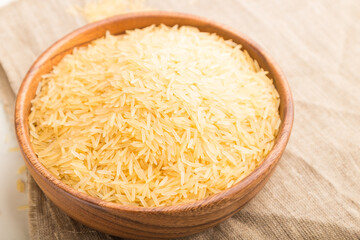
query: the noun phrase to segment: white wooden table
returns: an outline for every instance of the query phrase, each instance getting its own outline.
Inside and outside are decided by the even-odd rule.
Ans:
[[[27,193],[19,193],[16,188],[16,183],[18,179],[26,180],[25,176],[26,174],[17,175],[17,171],[24,163],[22,157],[19,151],[13,151],[18,146],[14,132],[14,127],[12,122],[10,122],[3,108],[3,103],[0,102],[0,239],[13,240],[29,239],[28,228],[28,214],[27,210],[23,211],[16,209],[20,206],[27,205],[28,203]],[[2,7],[14,0],[0,0],[0,7]]]
[[[6,115],[2,104],[0,104],[0,235],[0,239],[13,239],[15,240],[28,239],[28,223],[27,210],[23,211],[18,210],[19,206],[27,205],[28,202],[27,197],[27,193],[19,193],[16,188],[16,183],[19,178],[26,182],[26,174],[17,175],[17,171],[24,163],[22,157],[19,151],[13,151],[18,146],[14,132],[14,128],[13,123],[11,123]]]

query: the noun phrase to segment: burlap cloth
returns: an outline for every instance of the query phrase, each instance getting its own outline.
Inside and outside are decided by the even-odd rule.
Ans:
[[[199,0],[186,1],[172,0],[155,0],[148,3],[154,9],[173,10],[201,15],[228,25],[248,35],[266,49],[281,66],[291,85],[295,101],[295,121],[291,139],[283,157],[273,175],[262,191],[235,216],[214,228],[191,237],[197,239],[360,239],[360,233],[360,23],[360,0],[308,0],[304,1],[272,0],[222,0],[217,1]],[[21,0],[0,10],[0,62],[7,76],[12,89],[15,94],[27,70],[38,55],[57,39],[85,23],[82,19],[67,12],[69,6],[83,1],[65,0]],[[30,208],[29,212],[30,224],[30,235],[32,239],[115,239],[90,229],[70,219],[48,200],[31,178],[29,182]],[[7,90],[10,87],[3,76],[0,87],[10,107],[15,96]]]

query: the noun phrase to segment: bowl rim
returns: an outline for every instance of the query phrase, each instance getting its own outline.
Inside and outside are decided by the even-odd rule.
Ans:
[[[233,29],[205,18],[189,14],[167,11],[151,11],[147,12],[129,13],[116,16],[85,25],[75,30],[61,38],[44,51],[36,60],[30,68],[23,81],[18,92],[15,108],[15,129],[18,142],[26,163],[43,178],[50,182],[53,186],[74,197],[98,207],[102,207],[114,210],[130,212],[160,212],[173,213],[185,210],[190,210],[203,207],[208,207],[230,198],[235,194],[245,189],[255,181],[258,177],[274,167],[284,151],[290,136],[294,117],[294,110],[292,94],[288,83],[284,75],[275,61],[260,47],[253,41],[243,34]],[[131,18],[135,19],[144,17],[169,17],[184,18],[195,21],[208,24],[215,28],[229,31],[238,36],[259,52],[266,62],[270,63],[273,69],[286,92],[286,99],[281,100],[287,102],[282,122],[279,130],[278,135],[275,139],[275,144],[261,164],[252,172],[247,176],[231,187],[206,198],[190,202],[167,206],[151,207],[125,206],[119,203],[109,202],[100,199],[78,191],[62,182],[54,176],[41,164],[31,146],[30,140],[26,136],[26,124],[23,118],[26,114],[25,101],[27,92],[30,84],[35,74],[43,63],[47,61],[49,56],[58,48],[78,34],[86,32],[90,32],[97,27],[104,26],[112,22],[120,22],[123,20]]]

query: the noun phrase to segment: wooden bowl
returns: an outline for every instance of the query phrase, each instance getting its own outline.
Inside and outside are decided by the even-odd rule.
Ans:
[[[121,237],[143,239],[164,239],[185,236],[199,232],[216,225],[238,212],[241,207],[257,194],[267,181],[284,151],[291,132],[293,120],[293,104],[292,95],[288,83],[279,68],[274,62],[260,47],[243,35],[229,28],[199,17],[185,14],[166,12],[145,12],[118,16],[84,26],[76,30],[55,43],[42,54],[31,67],[23,81],[17,97],[15,113],[15,123],[17,138],[28,168],[31,174],[39,186],[50,200],[72,218],[90,227],[109,234]],[[28,118],[31,106],[31,101],[35,96],[36,90],[42,75],[51,71],[53,66],[57,64],[65,55],[72,52],[73,48],[85,45],[92,41],[105,35],[107,30],[114,34],[120,34],[127,30],[146,27],[152,24],[181,25],[188,25],[196,27],[203,31],[214,33],[240,44],[247,50],[252,57],[258,61],[261,67],[269,72],[269,76],[273,79],[281,98],[280,113],[282,121],[275,145],[261,165],[247,177],[229,189],[205,199],[190,203],[165,207],[132,207],[104,201],[79,192],[59,181],[40,163],[30,144]]]

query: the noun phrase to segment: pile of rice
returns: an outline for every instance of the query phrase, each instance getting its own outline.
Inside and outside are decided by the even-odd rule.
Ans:
[[[263,160],[272,148],[281,122],[278,110],[280,99],[272,81],[253,59],[235,43],[210,33],[200,32],[197,28],[159,25],[128,31],[123,35],[115,36],[108,34],[103,38],[93,41],[89,46],[76,49],[64,58],[50,73],[43,76],[41,88],[32,102],[29,124],[32,146],[43,165],[60,180],[79,191],[101,199],[126,205],[145,206],[165,206],[202,199],[230,187],[253,171]]]

